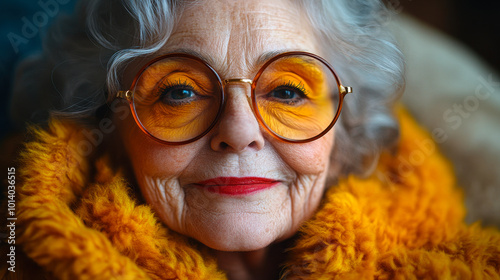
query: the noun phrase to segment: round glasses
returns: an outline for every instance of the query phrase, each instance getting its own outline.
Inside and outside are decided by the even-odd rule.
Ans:
[[[222,114],[225,104],[225,86],[230,83],[249,83],[251,87],[250,105],[260,125],[277,138],[287,142],[302,143],[312,141],[321,137],[331,129],[340,115],[344,96],[352,91],[352,87],[344,87],[333,69],[322,57],[306,52],[286,52],[273,57],[262,66],[253,79],[231,79],[223,80],[210,65],[196,56],[180,53],[163,55],[149,62],[138,72],[129,90],[119,92],[115,97],[127,99],[136,122],[142,131],[157,141],[166,144],[186,144],[197,140],[204,136],[216,125]]]

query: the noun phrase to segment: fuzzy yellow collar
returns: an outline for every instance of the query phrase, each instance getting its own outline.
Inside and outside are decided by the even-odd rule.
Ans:
[[[400,112],[401,138],[396,155],[383,154],[376,172],[368,178],[362,179],[350,176],[328,191],[321,208],[301,229],[297,243],[288,252],[288,260],[283,275],[288,279],[326,279],[396,278],[414,275],[431,278],[452,277],[465,278],[487,270],[500,273],[500,238],[497,232],[484,232],[474,228],[468,228],[463,224],[464,210],[449,164],[441,157],[427,134],[405,112]],[[91,163],[81,155],[82,128],[75,124],[52,121],[48,130],[34,129],[36,140],[28,143],[22,156],[24,164],[22,171],[23,185],[19,189],[20,200],[18,204],[18,240],[27,256],[33,260],[49,275],[61,279],[225,279],[225,275],[217,268],[216,261],[203,249],[187,238],[170,231],[159,222],[149,206],[137,203],[124,179],[110,169],[105,158]],[[92,164],[97,171],[95,179],[91,179]],[[483,258],[473,260],[479,253]]]

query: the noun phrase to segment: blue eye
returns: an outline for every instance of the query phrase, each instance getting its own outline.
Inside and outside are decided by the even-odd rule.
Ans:
[[[291,86],[280,86],[268,93],[268,98],[272,100],[290,105],[296,105],[306,100],[307,98],[306,93],[305,95],[304,91],[299,88]]]
[[[271,96],[275,98],[280,99],[288,100],[293,99],[298,97],[298,95],[295,91],[288,89],[277,89],[272,92],[271,91]]]
[[[173,88],[167,88],[163,90],[161,95],[160,97],[160,101],[164,103],[172,106],[176,106],[185,105],[190,103],[196,99],[197,95],[192,89],[171,87]]]
[[[170,98],[174,100],[183,100],[194,96],[195,94],[192,90],[186,89],[173,89],[171,90],[166,95]]]
[[[199,97],[196,91],[190,85],[183,83],[179,83],[177,84],[165,84],[160,87],[158,92],[159,94],[159,101],[165,104],[172,106],[179,106],[188,104],[195,100]]]

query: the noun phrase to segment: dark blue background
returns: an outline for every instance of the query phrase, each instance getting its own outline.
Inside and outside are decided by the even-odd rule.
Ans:
[[[72,13],[74,8],[74,1],[72,0],[65,4],[58,4],[59,10],[53,17],[47,15],[49,23],[39,28],[37,26],[38,32],[33,38],[25,38],[28,42],[19,44],[17,53],[7,35],[11,32],[24,38],[22,31],[24,23],[22,19],[24,17],[33,24],[33,17],[36,13],[41,12],[47,14],[42,7],[38,4],[38,0],[1,0],[0,9],[0,88],[1,92],[0,125],[0,139],[4,138],[5,134],[13,128],[8,116],[8,109],[13,76],[17,63],[24,58],[34,53],[41,51],[41,38],[46,30],[50,26],[50,21],[62,13]],[[51,0],[40,0],[45,3]]]

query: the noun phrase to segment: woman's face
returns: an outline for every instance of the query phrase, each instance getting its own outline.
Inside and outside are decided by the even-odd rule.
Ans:
[[[123,141],[142,194],[163,222],[171,229],[195,239],[216,250],[231,251],[248,251],[263,248],[275,241],[283,240],[294,234],[301,223],[310,217],[316,209],[322,196],[333,142],[333,130],[318,140],[303,144],[293,144],[278,140],[261,128],[250,107],[246,97],[250,95],[249,84],[232,83],[226,86],[227,102],[222,117],[215,127],[204,137],[190,144],[175,146],[161,144],[151,139],[138,128],[131,114],[123,121],[118,121],[120,136]],[[180,52],[198,53],[210,59],[211,66],[218,72],[222,79],[241,78],[253,78],[260,66],[259,58],[274,53],[296,50],[318,53],[319,49],[310,26],[294,5],[287,0],[255,1],[211,0],[202,2],[185,9],[168,42],[160,53]]]

